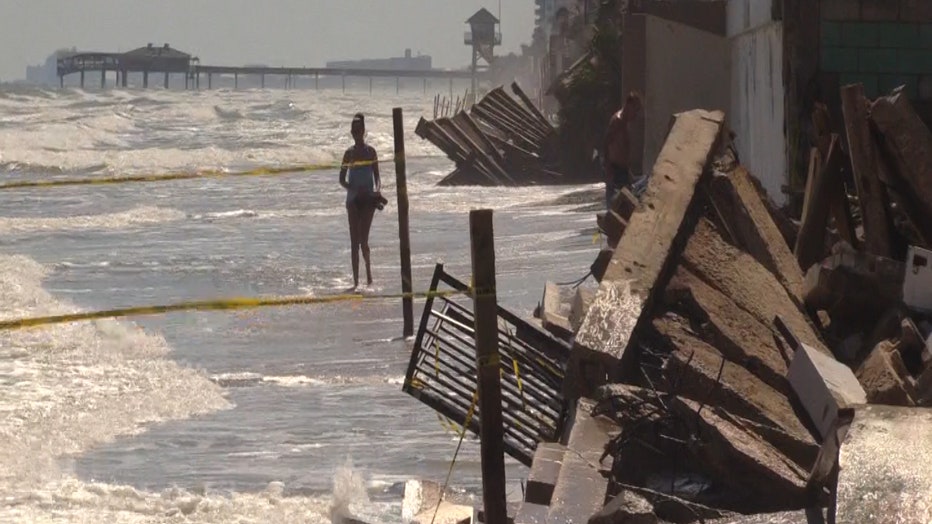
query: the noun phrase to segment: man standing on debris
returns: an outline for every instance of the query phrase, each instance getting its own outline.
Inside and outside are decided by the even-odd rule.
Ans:
[[[602,151],[602,162],[603,176],[606,186],[606,208],[610,210],[612,200],[618,191],[632,183],[629,167],[631,138],[627,125],[636,118],[642,109],[642,101],[639,93],[632,91],[627,97],[621,110],[613,114],[609,122]]]

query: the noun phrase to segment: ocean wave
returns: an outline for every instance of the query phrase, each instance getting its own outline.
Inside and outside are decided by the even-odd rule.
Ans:
[[[244,371],[242,372],[233,372],[210,375],[210,380],[219,386],[230,388],[266,386],[271,385],[282,387],[315,387],[339,385],[402,385],[404,380],[404,376],[345,376],[341,375],[319,376],[314,377],[303,375],[265,375],[253,372]]]
[[[89,215],[66,217],[46,217],[34,218],[12,217],[0,217],[0,234],[51,232],[83,230],[108,230],[123,229],[146,225],[165,223],[184,219],[187,215],[179,210],[149,206],[142,206],[124,212],[96,215]]]
[[[78,453],[117,436],[139,432],[147,424],[186,417],[230,407],[221,389],[200,372],[182,367],[165,357],[171,350],[163,337],[146,333],[133,324],[109,320],[52,325],[41,328],[0,332],[0,413],[0,442],[0,492],[9,493],[22,489],[29,490],[63,475],[58,460],[64,455]],[[4,297],[0,318],[9,319],[77,312],[76,306],[53,298],[40,284],[50,269],[27,257],[2,255],[0,259],[0,296]]]

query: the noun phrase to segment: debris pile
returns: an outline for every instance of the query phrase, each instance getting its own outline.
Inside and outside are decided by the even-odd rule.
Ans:
[[[466,110],[466,104],[457,104],[453,117],[448,117],[449,107],[439,112],[441,116],[431,121],[421,118],[415,131],[418,136],[429,141],[445,153],[456,165],[456,169],[441,181],[440,185],[518,185],[567,183],[566,179],[558,170],[558,160],[554,155],[557,137],[555,129],[533,104],[517,84],[511,86],[517,100],[500,87],[493,89]]]
[[[932,515],[932,480],[921,474],[907,495],[895,500],[896,477],[871,456],[874,471],[855,466],[861,477],[843,469],[870,454],[903,454],[868,429],[909,419],[925,426],[913,428],[921,455],[932,449],[932,412],[913,409],[914,414],[867,404],[922,406],[932,402],[932,324],[924,315],[932,312],[931,252],[932,206],[932,137],[900,91],[869,103],[856,85],[844,88],[848,156],[844,154],[841,137],[826,133],[813,151],[803,216],[797,230],[778,212],[751,174],[734,160],[723,113],[696,110],[677,115],[641,198],[623,190],[596,222],[607,241],[590,269],[600,284],[596,292],[547,286],[539,314],[544,328],[573,344],[563,385],[570,412],[561,441],[539,447],[529,477],[549,477],[553,495],[527,497],[514,522],[541,522],[530,516],[546,514],[548,521],[631,522],[811,522],[824,512],[865,522],[863,486],[890,493],[879,497],[909,521],[927,521]],[[853,174],[853,195],[845,191],[846,172]]]

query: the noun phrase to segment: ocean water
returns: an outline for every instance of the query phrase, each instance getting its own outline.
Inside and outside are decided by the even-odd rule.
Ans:
[[[411,343],[401,339],[401,306],[392,300],[223,312],[194,312],[66,324],[0,333],[0,522],[330,522],[350,513],[371,522],[400,522],[401,483],[410,478],[444,480],[458,439],[441,425],[433,411],[400,391]],[[546,280],[572,281],[585,274],[598,248],[593,238],[594,217],[566,195],[585,189],[598,204],[598,188],[442,188],[435,185],[453,166],[435,147],[413,135],[418,118],[432,114],[432,95],[268,90],[179,92],[162,90],[54,91],[0,89],[0,181],[71,178],[338,162],[349,144],[349,119],[357,110],[367,114],[368,140],[384,159],[392,157],[391,107],[404,108],[415,289],[425,290],[435,263],[444,260],[447,270],[465,280],[469,275],[468,210],[494,208],[499,301],[519,314],[530,315]],[[0,195],[0,319],[233,296],[339,293],[351,285],[346,216],[335,168],[283,175],[9,190]],[[400,278],[393,164],[385,161],[380,168],[389,205],[376,216],[371,237],[374,279],[371,293],[398,293]],[[477,441],[467,436],[452,476],[452,490],[466,501],[476,498],[480,480]],[[510,459],[506,465],[511,499],[518,499],[526,469]]]

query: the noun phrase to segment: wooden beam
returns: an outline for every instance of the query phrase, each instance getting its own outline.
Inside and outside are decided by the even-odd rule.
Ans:
[[[825,253],[825,237],[830,213],[829,194],[833,188],[838,189],[837,185],[840,181],[841,155],[840,141],[837,135],[833,135],[823,164],[821,154],[815,149],[810,156],[810,167],[800,228],[794,248],[794,252],[800,268],[806,272],[813,264],[820,263]]]
[[[501,367],[498,346],[498,310],[496,294],[495,260],[492,210],[472,210],[469,215],[471,248],[471,257],[474,286],[473,293],[478,384],[478,403],[480,419],[480,440],[483,502],[486,516],[485,521],[491,524],[505,524],[507,520],[502,407],[502,397],[500,379]]]
[[[864,95],[864,89],[860,83],[841,87],[842,108],[844,115],[846,132],[854,177],[857,188],[863,223],[866,251],[877,256],[889,257],[891,253],[889,226],[886,204],[886,197],[879,172],[882,168],[876,145],[871,134],[868,119],[868,102]]]
[[[401,276],[401,286],[403,294],[403,337],[409,337],[413,335],[413,297],[409,294],[413,293],[411,259],[409,219],[408,215],[409,207],[406,183],[406,168],[402,108],[393,108],[393,117],[394,147],[399,228]]]

